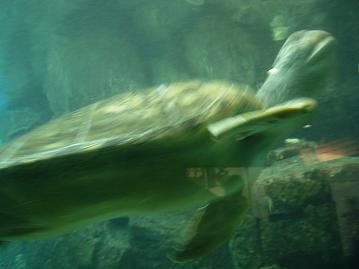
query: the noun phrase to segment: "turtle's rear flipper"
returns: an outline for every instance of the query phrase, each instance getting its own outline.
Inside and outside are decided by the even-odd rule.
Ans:
[[[197,258],[204,256],[231,238],[242,218],[243,214],[246,210],[248,206],[248,200],[240,193],[236,193],[209,204],[205,207],[199,209],[194,217],[191,221],[190,225],[186,231],[184,242],[171,253],[169,253],[168,258],[175,262],[181,263],[190,261]]]

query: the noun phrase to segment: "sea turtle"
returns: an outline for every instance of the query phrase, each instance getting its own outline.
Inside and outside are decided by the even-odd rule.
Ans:
[[[313,72],[318,80],[326,76],[327,59],[332,52],[334,39],[327,33],[320,31],[302,31],[291,36],[282,49],[275,63],[285,62],[293,71],[282,74],[280,69],[263,84],[267,87],[256,95],[246,88],[229,82],[219,81],[206,82],[197,80],[161,86],[143,91],[121,94],[88,106],[58,118],[8,143],[0,150],[0,240],[33,239],[63,232],[95,222],[115,217],[187,208],[201,207],[192,222],[185,242],[170,255],[171,259],[179,262],[186,261],[202,256],[230,238],[247,207],[247,198],[243,194],[244,176],[213,175],[205,176],[203,172],[228,167],[250,167],[263,164],[263,159],[273,144],[306,121],[316,107],[316,101],[309,98],[299,98],[281,103],[286,97],[294,94],[300,97],[303,89],[311,89],[311,95],[321,88],[311,80]],[[279,88],[281,94],[273,96],[276,89],[267,85]],[[300,75],[300,83],[291,83],[298,80]]]

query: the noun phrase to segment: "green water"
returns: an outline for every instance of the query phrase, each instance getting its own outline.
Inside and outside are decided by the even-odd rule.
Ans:
[[[258,181],[247,190],[252,205],[232,239],[209,255],[187,264],[174,264],[165,256],[173,246],[195,210],[168,213],[164,215],[125,217],[85,227],[64,235],[31,241],[14,241],[0,248],[0,268],[12,269],[59,268],[127,268],[131,269],[172,268],[277,269],[354,268],[358,258],[359,235],[359,177],[358,143],[359,131],[359,2],[355,0],[346,1],[308,0],[303,1],[257,0],[73,0],[52,1],[48,0],[1,0],[0,8],[0,140],[3,144],[67,113],[120,93],[129,92],[194,79],[206,81],[223,80],[241,84],[255,91],[263,84],[279,50],[289,35],[299,30],[325,30],[337,39],[337,57],[329,81],[315,97],[320,107],[311,123],[293,133],[288,143],[279,142],[268,158],[267,168]],[[0,207],[0,222],[6,223],[11,206],[3,203]],[[313,158],[302,152],[313,147],[317,155]],[[16,197],[16,193],[7,193],[5,189],[0,192]],[[0,236],[3,231],[0,223]]]

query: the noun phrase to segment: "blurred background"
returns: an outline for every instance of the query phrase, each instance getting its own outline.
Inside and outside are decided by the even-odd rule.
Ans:
[[[358,153],[359,123],[359,2],[355,0],[310,0],[294,1],[272,0],[64,0],[0,0],[0,142],[4,143],[52,119],[86,105],[121,92],[196,78],[229,80],[249,85],[255,90],[261,86],[279,49],[290,34],[301,29],[317,29],[329,31],[337,38],[338,47],[336,71],[329,86],[318,98],[320,108],[311,126],[296,133],[297,143],[283,143],[268,156],[268,167],[251,190],[254,206],[231,242],[210,256],[190,264],[181,265],[173,264],[166,259],[166,250],[172,245],[175,236],[191,212],[177,212],[168,216],[121,218],[89,227],[84,230],[51,239],[13,243],[0,252],[0,268],[142,268],[228,268],[261,269],[340,268],[354,268],[358,254],[359,226],[359,160],[353,156]]]

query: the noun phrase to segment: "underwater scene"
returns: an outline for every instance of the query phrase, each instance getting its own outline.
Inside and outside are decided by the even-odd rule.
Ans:
[[[358,269],[359,255],[359,0],[308,0],[294,1],[272,0],[0,0],[0,269],[322,269]]]

